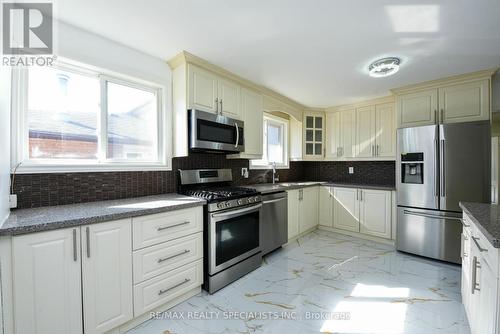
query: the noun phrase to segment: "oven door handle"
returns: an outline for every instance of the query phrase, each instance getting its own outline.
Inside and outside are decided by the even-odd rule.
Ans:
[[[236,131],[236,142],[234,147],[236,148],[238,147],[239,139],[239,128],[237,124],[238,123],[235,123]]]
[[[260,203],[257,205],[237,210],[231,210],[220,213],[212,213],[211,216],[212,219],[216,219],[217,221],[222,220],[221,218],[227,219],[235,217],[240,216],[243,214],[259,211],[263,205]]]

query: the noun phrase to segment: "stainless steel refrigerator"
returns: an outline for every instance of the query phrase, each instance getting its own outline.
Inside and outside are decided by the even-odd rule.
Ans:
[[[397,195],[398,213],[396,246],[398,250],[455,263],[461,263],[460,255],[462,226],[461,221],[462,214],[459,205],[459,201],[480,202],[490,202],[490,182],[491,136],[490,123],[486,121],[436,125],[399,129],[397,133]]]

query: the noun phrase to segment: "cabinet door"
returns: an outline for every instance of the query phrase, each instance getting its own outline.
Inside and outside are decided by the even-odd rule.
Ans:
[[[299,235],[299,219],[300,207],[299,194],[299,190],[287,190],[288,200],[287,199],[288,206],[288,214],[287,212],[288,218],[288,238],[289,240]]]
[[[302,233],[311,229],[318,225],[318,211],[319,191],[318,187],[308,187],[302,189],[302,193],[301,208],[299,226],[299,233]]]
[[[319,191],[319,225],[329,227],[333,227],[333,188],[324,186],[320,186]]]
[[[128,321],[133,317],[132,257],[131,220],[120,220],[106,223],[90,225],[82,228],[82,253],[83,301],[85,334],[94,333],[103,333]]]
[[[473,121],[486,120],[490,120],[489,101],[489,80],[483,80],[469,83],[455,85],[444,87],[439,89],[439,98],[440,122],[445,123],[468,122]]]
[[[360,191],[360,232],[370,235],[389,239],[391,236],[391,219],[392,215],[391,204],[391,191],[385,191],[366,189],[368,190],[362,189]]]
[[[436,124],[437,123],[438,95],[437,89],[431,89],[407,94],[399,95],[397,98],[398,127],[411,127]]]
[[[324,156],[324,149],[323,145],[324,137],[324,115],[319,113],[309,113],[304,115],[304,145],[305,149],[304,156],[305,158],[316,159],[322,159]]]
[[[240,106],[240,86],[236,83],[224,79],[218,78],[218,96],[220,105],[219,110],[226,116],[234,118],[241,119]]]
[[[217,94],[217,77],[210,72],[192,65],[188,65],[188,109],[198,109],[209,112],[213,112],[215,113],[219,111],[219,106]]]
[[[333,226],[336,228],[342,229],[350,231],[359,232],[359,206],[358,195],[359,197],[358,189],[352,188],[334,188],[334,219]]]
[[[340,150],[341,143],[340,138],[341,134],[340,119],[340,112],[336,112],[332,113],[326,113],[326,141],[325,145],[326,151],[325,158],[331,158],[335,159],[341,157]]]
[[[83,332],[82,321],[81,275],[80,240],[80,228],[71,228],[12,237],[13,274],[14,314],[14,321],[17,334],[35,333],[40,334],[77,334]]]
[[[497,275],[492,270],[487,262],[482,257],[480,261],[481,269],[481,275],[479,283],[480,294],[479,301],[479,309],[477,321],[472,328],[472,332],[484,334],[493,334],[497,333],[497,312],[498,282]]]
[[[242,88],[241,93],[241,108],[244,121],[245,153],[262,157],[263,151],[263,98],[261,94]]]
[[[375,128],[376,124],[375,119],[375,106],[369,106],[365,107],[356,109],[356,125],[357,129],[356,134],[356,157],[371,157],[375,156]]]
[[[390,157],[394,158],[396,155],[396,136],[394,108],[394,104],[390,103],[389,104],[377,105],[376,108],[376,135],[375,142],[376,148],[375,152],[377,157]]]
[[[341,131],[340,129],[341,136],[340,138],[341,142],[341,146],[340,153],[342,158],[351,158],[355,156],[356,129],[356,115],[355,108],[351,110],[340,111],[340,117]]]

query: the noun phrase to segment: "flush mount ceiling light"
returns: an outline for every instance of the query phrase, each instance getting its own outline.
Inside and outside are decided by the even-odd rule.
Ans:
[[[387,58],[383,58],[375,61],[369,65],[369,75],[376,78],[389,76],[395,74],[399,69],[399,65],[401,61],[398,57],[388,57]]]

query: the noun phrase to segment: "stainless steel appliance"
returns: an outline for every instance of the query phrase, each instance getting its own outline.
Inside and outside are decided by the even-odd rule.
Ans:
[[[490,151],[491,143],[489,122],[463,123],[445,124],[399,129],[397,133],[397,195],[398,213],[396,246],[398,250],[456,263],[460,263],[461,210],[459,206],[459,201],[480,202],[490,202]]]
[[[228,152],[243,152],[245,147],[244,142],[244,122],[221,115],[192,109],[194,110],[188,110],[189,136],[189,149],[195,151]]]
[[[207,170],[180,170],[180,185],[179,192],[186,195],[207,199],[207,204],[204,209],[204,288],[211,294],[257,268],[261,265],[262,259],[261,245],[260,241],[262,201],[260,193],[253,189],[231,186],[232,176],[230,169],[211,169]]]
[[[280,247],[288,241],[287,209],[287,193],[283,191],[281,192],[267,194],[262,196],[262,230],[261,228],[262,254],[264,255]]]

